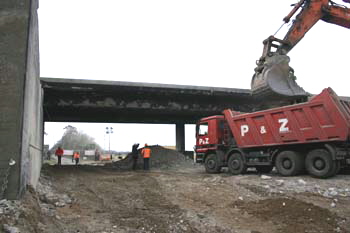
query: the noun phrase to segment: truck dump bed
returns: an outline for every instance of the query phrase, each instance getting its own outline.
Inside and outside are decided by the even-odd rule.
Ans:
[[[308,102],[294,105],[287,106],[251,113],[241,114],[231,110],[224,110],[224,115],[239,148],[246,148],[261,147],[288,144],[299,144],[316,142],[339,141],[345,141],[348,139],[350,130],[350,103],[339,98],[331,88],[326,88],[319,95],[315,96]]]

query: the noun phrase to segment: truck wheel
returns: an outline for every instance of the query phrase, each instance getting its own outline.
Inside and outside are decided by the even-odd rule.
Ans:
[[[257,166],[255,167],[258,173],[269,173],[273,170],[273,166],[267,165],[263,165],[265,166]]]
[[[304,169],[304,158],[300,153],[293,151],[284,151],[280,153],[277,156],[275,163],[276,168],[279,174],[283,176],[294,176],[300,174]]]
[[[205,162],[205,168],[207,173],[219,173],[221,171],[221,167],[219,165],[218,156],[215,154],[210,154],[206,157]]]
[[[314,177],[319,178],[327,178],[333,176],[337,173],[338,167],[336,164],[336,161],[333,161],[330,152],[324,149],[314,149],[307,154],[305,162],[306,168],[309,174]]]
[[[235,153],[231,155],[228,161],[228,167],[230,172],[234,175],[243,174],[247,171],[247,167],[243,159],[241,154],[239,153]]]

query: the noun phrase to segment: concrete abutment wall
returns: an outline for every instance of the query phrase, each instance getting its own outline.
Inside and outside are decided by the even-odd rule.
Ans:
[[[36,186],[39,177],[40,169],[42,162],[43,119],[42,108],[42,92],[40,83],[39,64],[38,15],[37,17],[38,0],[1,0],[0,5],[0,109],[0,169],[1,167],[0,183],[3,183],[4,176],[3,171],[8,167],[8,163],[10,159],[16,160],[16,164],[11,168],[9,178],[8,187],[5,193],[5,197],[9,199],[19,199],[24,192],[27,184]]]

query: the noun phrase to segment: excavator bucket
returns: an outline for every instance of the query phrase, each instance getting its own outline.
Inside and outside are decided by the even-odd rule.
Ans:
[[[308,93],[303,90],[296,82],[296,78],[294,75],[293,69],[289,65],[290,58],[286,55],[282,55],[276,54],[275,55],[266,57],[265,61],[260,67],[260,69],[256,69],[256,71],[252,79],[251,86],[252,95],[259,98],[278,98],[295,99],[299,99],[307,97]]]

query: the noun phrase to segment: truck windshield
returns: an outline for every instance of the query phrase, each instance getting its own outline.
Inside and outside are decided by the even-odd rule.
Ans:
[[[199,127],[198,134],[199,136],[203,135],[207,135],[208,133],[208,123],[203,123],[205,124],[200,124]]]

